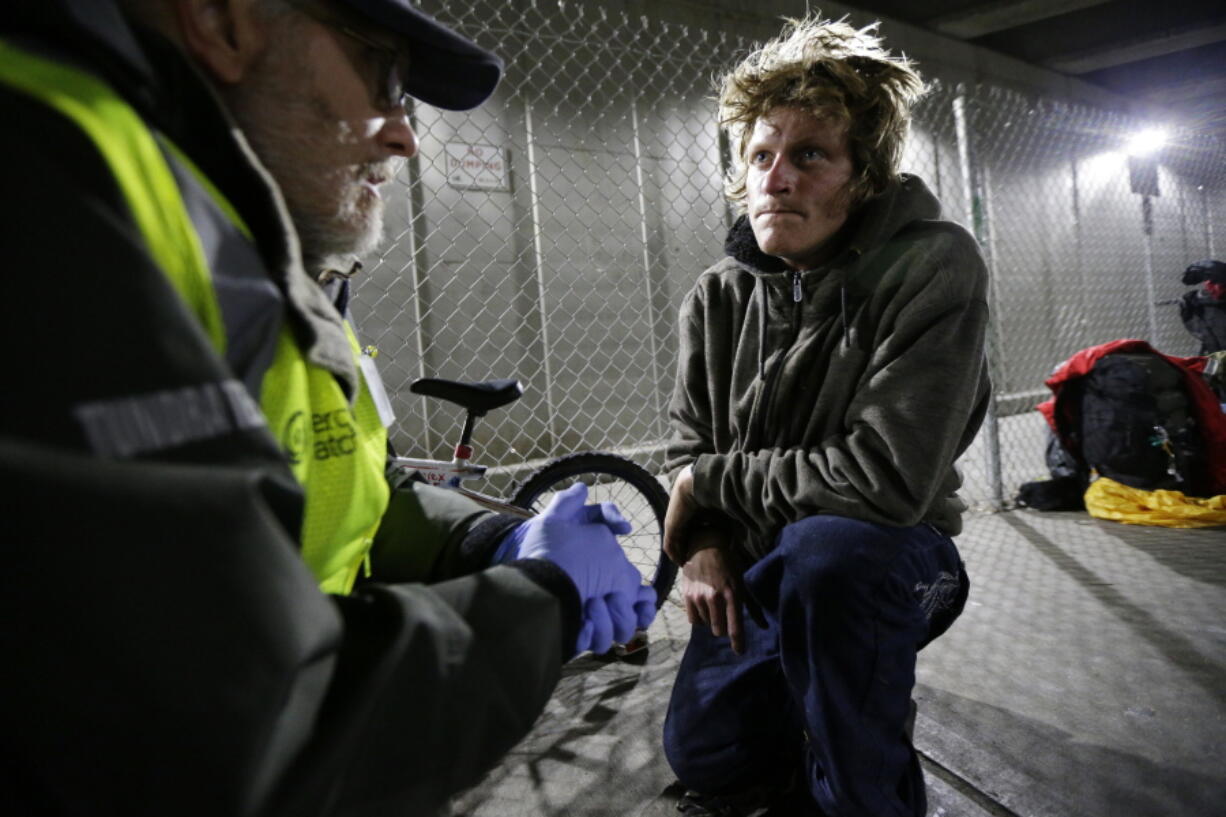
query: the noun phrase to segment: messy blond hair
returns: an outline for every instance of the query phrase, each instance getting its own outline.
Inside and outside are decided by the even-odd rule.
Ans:
[[[854,169],[847,193],[852,208],[881,193],[896,176],[910,120],[910,108],[926,89],[921,78],[908,58],[889,54],[876,34],[877,22],[858,30],[844,21],[823,20],[818,13],[801,19],[789,19],[780,36],[748,55],[719,82],[719,123],[728,131],[738,159],[724,184],[728,199],[744,210],[746,195],[746,151],[755,122],[779,107],[794,107],[846,127]]]

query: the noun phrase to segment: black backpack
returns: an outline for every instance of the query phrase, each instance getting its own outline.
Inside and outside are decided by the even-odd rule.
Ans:
[[[1190,495],[1200,495],[1206,479],[1203,448],[1181,370],[1158,355],[1145,353],[1114,353],[1099,359],[1087,376],[1080,381],[1079,409],[1075,430],[1070,436],[1079,450],[1079,459],[1102,475],[1132,487],[1150,491],[1160,489],[1178,490]]]
[[[1213,299],[1204,289],[1197,289],[1185,293],[1179,303],[1181,318],[1187,330],[1200,341],[1201,345],[1198,354],[1207,355],[1217,351],[1226,350],[1226,302]]]
[[[1226,264],[1217,260],[1207,259],[1192,264],[1186,268],[1180,281],[1189,287],[1204,283],[1205,287],[1187,292],[1179,302],[1181,318],[1188,331],[1201,342],[1200,355],[1205,355],[1226,349],[1226,301],[1216,299],[1207,289],[1210,285],[1226,286]]]

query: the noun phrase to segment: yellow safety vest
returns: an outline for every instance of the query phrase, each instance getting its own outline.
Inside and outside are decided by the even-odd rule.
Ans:
[[[260,405],[271,430],[281,442],[295,476],[305,490],[306,504],[301,540],[303,556],[325,592],[346,593],[352,588],[387,504],[389,491],[384,475],[387,435],[363,378],[355,404],[350,405],[333,374],[307,360],[287,325],[283,323],[274,359],[261,384]],[[177,183],[157,140],[137,113],[106,84],[88,73],[55,63],[0,41],[0,81],[45,103],[81,128],[94,144],[112,172],[151,255],[198,320],[218,353],[224,355],[226,342],[224,321],[205,256]],[[250,238],[250,232],[233,207],[205,176],[172,145],[176,157],[193,173],[234,226]],[[357,362],[361,350],[351,328],[344,327]]]

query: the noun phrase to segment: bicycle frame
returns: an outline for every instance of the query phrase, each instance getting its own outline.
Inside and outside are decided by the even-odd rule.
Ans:
[[[397,475],[392,478],[392,487],[398,487],[416,474],[429,485],[456,491],[465,496],[492,510],[526,519],[532,517],[532,513],[518,506],[464,487],[462,481],[482,478],[487,470],[486,466],[472,464],[457,451],[457,457],[450,462],[440,460],[422,459],[398,456],[390,458],[389,470]]]

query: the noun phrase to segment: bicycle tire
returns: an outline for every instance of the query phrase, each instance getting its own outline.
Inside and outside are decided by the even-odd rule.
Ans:
[[[663,530],[669,495],[657,479],[643,467],[628,458],[605,452],[579,452],[554,459],[532,473],[516,487],[510,503],[536,513],[542,511],[552,494],[569,486],[579,479],[587,483],[591,491],[589,501],[613,501],[635,528],[620,540],[627,556],[655,591],[657,610],[663,605],[675,581],[677,566],[663,552]]]

